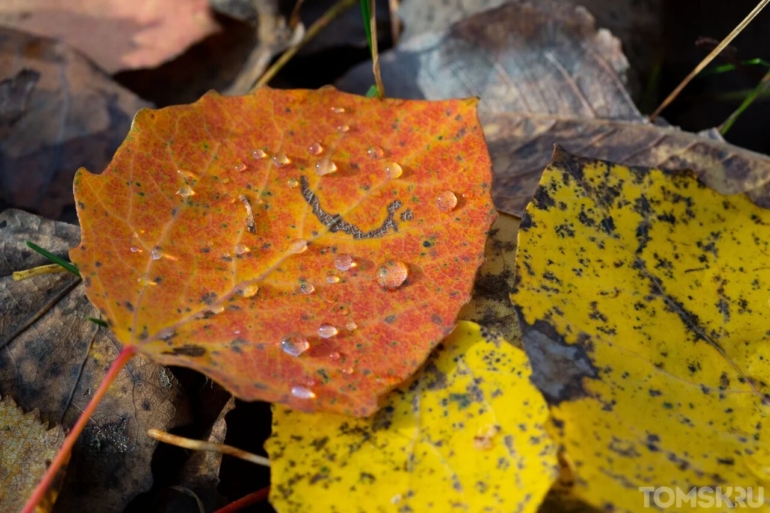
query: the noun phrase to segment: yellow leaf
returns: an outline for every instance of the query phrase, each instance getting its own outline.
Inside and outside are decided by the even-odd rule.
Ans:
[[[21,510],[27,498],[32,492],[64,440],[64,433],[60,426],[50,429],[39,418],[39,412],[35,410],[25,414],[8,395],[0,400],[0,512],[13,512]],[[36,509],[38,513],[50,511],[56,499],[64,475],[63,470]]]
[[[275,405],[273,420],[273,434],[266,444],[271,461],[272,484],[270,501],[279,512],[390,511],[535,511],[557,475],[555,447],[543,428],[549,414],[542,396],[529,381],[530,371],[524,352],[473,323],[462,321],[411,380],[387,395],[382,409],[371,418],[357,419],[329,413],[306,414]]]
[[[574,475],[573,496],[606,510],[643,511],[645,495],[638,487],[666,487],[686,493],[693,487],[721,487],[731,500],[741,495],[735,487],[752,488],[755,501],[762,485],[770,484],[768,401],[770,374],[770,211],[755,206],[743,195],[723,196],[699,183],[692,174],[626,167],[578,158],[557,149],[521,224],[517,262],[517,285],[512,297],[519,313],[524,345],[533,365],[533,380],[549,400],[553,421],[548,429],[570,458]],[[688,499],[677,510],[695,509]],[[658,497],[665,503],[670,499],[667,490]]]

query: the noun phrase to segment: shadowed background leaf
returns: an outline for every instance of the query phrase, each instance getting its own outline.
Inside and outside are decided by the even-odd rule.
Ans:
[[[63,2],[56,0],[5,0],[0,6],[0,24],[39,36],[62,40],[86,55],[102,69],[111,74],[121,70],[155,66],[181,53],[190,45],[216,30],[217,26],[208,9],[208,0],[166,0],[162,2],[151,0],[70,0]]]
[[[729,483],[756,491],[770,479],[770,447],[767,440],[768,397],[770,377],[770,347],[766,321],[770,295],[770,267],[766,266],[770,241],[770,212],[754,205],[743,195],[723,196],[698,182],[690,172],[669,173],[653,169],[633,168],[575,157],[558,148],[521,223],[517,261],[517,284],[512,297],[520,318],[524,347],[533,366],[533,381],[549,401],[552,418],[548,431],[571,459],[574,476],[572,495],[604,510],[641,511],[644,497],[637,487],[667,486],[689,491],[693,486],[714,488]]]
[[[0,326],[0,394],[13,397],[24,410],[38,409],[44,421],[68,428],[72,426],[120,348],[106,329],[96,327],[87,317],[98,317],[98,312],[89,304],[79,280],[69,273],[49,274],[18,282],[12,280],[10,272],[46,263],[43,258],[26,247],[25,240],[32,240],[59,255],[66,255],[68,249],[78,243],[79,231],[75,226],[43,219],[21,211],[7,210],[0,214]],[[167,430],[188,421],[187,405],[171,372],[142,358],[136,358],[122,371],[115,386],[98,409],[75,448],[56,508],[56,512],[83,511],[118,512],[136,495],[150,488],[152,481],[150,464],[157,442],[145,436],[147,428],[160,426]]]
[[[84,165],[98,171],[104,169],[128,131],[133,115],[148,104],[113,82],[110,78],[79,54],[61,43],[0,27],[0,96],[2,103],[0,110],[0,208],[19,208],[51,218],[75,222],[74,201],[72,194],[72,182],[76,168]]]
[[[451,335],[447,337],[413,378],[388,394],[379,413],[367,419],[356,419],[328,413],[305,414],[279,405],[274,406],[273,434],[266,444],[271,461],[272,482],[270,500],[280,513],[349,510],[357,506],[368,511],[445,511],[452,509],[535,512],[557,474],[556,448],[543,428],[548,416],[545,401],[529,379],[530,369],[524,352],[472,322],[460,321]]]

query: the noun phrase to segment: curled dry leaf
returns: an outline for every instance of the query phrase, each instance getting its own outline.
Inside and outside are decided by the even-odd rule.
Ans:
[[[74,221],[74,200],[72,194],[72,182],[76,168],[83,165],[102,171],[128,131],[133,115],[140,109],[149,105],[118,85],[79,54],[62,43],[36,37],[4,28],[0,28],[0,140],[0,207],[13,207],[35,212],[49,218]]]
[[[152,0],[69,0],[65,2],[57,0],[6,0],[0,4],[0,21],[3,25],[40,36],[61,40],[82,52],[108,73],[112,74],[122,70],[154,67],[180,54],[190,45],[215,31],[218,26],[209,12],[207,0],[166,0],[159,2]]]
[[[693,169],[709,185],[724,193],[746,192],[759,205],[770,205],[770,159],[723,142],[670,128],[650,125],[638,111],[626,90],[627,61],[620,48],[620,43],[607,30],[596,30],[593,18],[584,10],[563,2],[512,2],[458,22],[445,32],[413,38],[380,59],[387,92],[397,97],[437,99],[461,96],[480,96],[479,112],[493,161],[495,177],[493,196],[498,209],[519,215],[529,201],[550,158],[555,143],[574,153],[634,166]],[[341,88],[355,91],[366,90],[369,70],[363,65],[340,82]]]
[[[364,420],[328,413],[305,414],[278,405],[274,408],[273,434],[266,444],[271,461],[272,480],[270,502],[281,513],[342,510],[345,504],[358,505],[369,511],[443,511],[454,510],[535,512],[557,475],[556,448],[543,427],[549,417],[544,399],[530,381],[530,369],[524,352],[472,322],[462,321],[413,378],[389,393],[379,413]]]
[[[23,508],[25,498],[30,494],[45,471],[48,463],[52,460],[64,438],[64,433],[60,426],[48,429],[47,423],[41,423],[38,410],[34,410],[25,414],[8,395],[0,400],[0,511],[15,512]],[[61,484],[61,480],[50,488],[44,502],[40,506],[40,511],[50,511],[58,493],[58,488]]]
[[[90,300],[97,306],[120,341],[161,363],[187,366],[203,372],[243,399],[279,402],[304,410],[326,409],[362,416],[375,411],[378,397],[408,377],[452,328],[460,307],[468,301],[487,232],[495,216],[489,196],[491,167],[472,99],[435,102],[366,99],[332,89],[284,91],[262,88],[244,97],[205,96],[194,104],[138,113],[129,136],[104,174],[97,176],[79,170],[74,187],[84,238],[70,254],[82,273]]]
[[[654,169],[632,168],[574,157],[558,149],[521,223],[517,264],[517,285],[512,297],[519,313],[525,349],[533,365],[533,380],[549,402],[553,419],[548,431],[565,450],[574,473],[573,495],[605,510],[641,510],[644,498],[638,487],[667,486],[689,491],[691,487],[739,486],[757,491],[770,480],[770,449],[767,438],[770,348],[766,319],[770,289],[770,268],[767,264],[770,236],[770,212],[752,204],[745,195],[724,196],[698,182],[691,173],[669,173]]]
[[[76,277],[68,273],[49,274],[18,282],[12,280],[11,271],[30,268],[47,261],[27,248],[24,241],[31,240],[61,256],[79,240],[79,231],[76,226],[47,220],[17,210],[6,210],[0,216],[0,331],[0,394],[13,396],[24,410],[38,409],[43,420],[71,428],[121,347],[104,328],[100,329],[86,318],[99,316],[85,296],[84,288]],[[120,512],[132,498],[152,486],[151,460],[157,442],[144,435],[150,426],[169,430],[188,421],[187,405],[171,372],[140,357],[130,362],[91,419],[75,448],[57,505],[57,511],[81,511]]]

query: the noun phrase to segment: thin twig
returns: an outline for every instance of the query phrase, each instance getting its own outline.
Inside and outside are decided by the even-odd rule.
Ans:
[[[242,509],[250,505],[258,503],[266,499],[269,495],[270,487],[268,486],[245,496],[233,502],[214,512],[215,513],[233,513]]]
[[[290,18],[289,23],[289,27],[293,29],[295,27],[301,22],[300,15],[301,8],[305,0],[297,0],[293,8]]]
[[[357,0],[338,0],[338,2],[334,5],[306,31],[305,35],[300,42],[286,50],[281,56],[259,79],[253,89],[267,85],[294,55],[308,42],[312,39],[331,22],[347,9],[353,6]]]
[[[369,0],[370,4],[370,12],[371,14],[369,22],[371,31],[372,47],[373,72],[378,92],[378,97],[381,99],[385,97],[385,92],[380,70],[378,47],[376,21],[376,11],[375,0]]]
[[[399,8],[399,0],[389,0],[390,21],[391,29],[392,46],[395,47],[398,43],[400,37],[401,31],[401,21],[399,17],[397,12]]]
[[[657,117],[680,93],[696,75],[702,71],[720,52],[730,44],[733,40],[759,13],[770,1],[770,0],[760,0],[756,7],[732,30],[728,36],[721,41],[684,79],[649,117],[650,121],[654,121]]]
[[[270,462],[268,458],[256,455],[229,445],[208,442],[187,438],[175,435],[156,429],[150,429],[146,432],[151,438],[173,445],[193,450],[213,451],[232,456],[263,466],[270,466]]]
[[[38,276],[46,274],[50,274],[63,272],[67,272],[69,271],[58,264],[48,264],[29,269],[13,272],[12,277],[14,281],[21,281]]]

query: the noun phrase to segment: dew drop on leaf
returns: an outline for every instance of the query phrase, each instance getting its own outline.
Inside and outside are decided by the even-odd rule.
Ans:
[[[131,246],[130,249],[131,252],[134,253],[141,253],[142,251],[141,249],[135,246]]]
[[[258,293],[259,287],[257,284],[251,284],[243,287],[240,292],[243,297],[248,298],[252,297]]]
[[[184,185],[179,188],[179,189],[176,194],[177,194],[184,198],[191,196],[195,194],[192,188],[188,185]]]
[[[250,252],[250,248],[244,244],[242,243],[237,243],[235,246],[234,250],[237,256],[238,255],[242,255],[247,253]]]
[[[157,337],[162,340],[167,340],[171,338],[175,335],[175,333],[174,329],[170,328],[164,328],[158,332]]]
[[[439,209],[445,212],[452,211],[456,206],[458,201],[456,195],[451,191],[441,191],[436,198],[436,203]]]
[[[291,178],[287,180],[286,184],[291,188],[296,188],[299,184],[297,180],[293,178]]]
[[[277,153],[271,157],[273,164],[277,167],[282,167],[292,162],[284,153]]]
[[[341,370],[342,373],[348,375],[352,374],[354,371],[355,370],[351,367],[349,367]]]
[[[341,354],[338,352],[334,351],[329,354],[329,358],[335,361],[339,360],[341,358]]]
[[[298,356],[306,351],[310,345],[306,338],[301,333],[291,333],[283,338],[281,341],[281,349],[286,353],[293,356]]]
[[[138,277],[137,282],[138,282],[140,286],[145,286],[151,283],[149,280],[148,276],[145,274],[143,274]]]
[[[349,131],[350,129],[349,125],[344,124],[342,125],[337,126],[337,131],[341,133],[344,133]]]
[[[351,321],[350,321],[346,323],[345,328],[349,331],[353,331],[357,329],[357,325],[355,322]]]
[[[388,162],[385,166],[385,171],[388,178],[392,179],[399,178],[403,173],[402,167],[398,163],[394,162]]]
[[[346,111],[346,109],[344,107],[334,106],[332,108],[331,106],[331,111],[338,114],[341,113],[345,113]]]
[[[323,146],[318,142],[314,142],[316,143],[312,143],[309,147],[308,150],[312,155],[316,156],[321,154],[324,150]]]
[[[306,387],[302,386],[293,386],[291,390],[291,394],[295,397],[301,399],[312,399],[316,397],[316,394]]]
[[[372,146],[368,148],[367,153],[370,158],[375,159],[379,159],[383,157],[384,153],[383,149],[377,146]]]
[[[218,314],[222,313],[225,309],[226,308],[222,305],[216,305],[212,307],[208,310],[214,314]]]
[[[152,260],[158,260],[163,256],[163,252],[161,247],[160,246],[156,246],[152,248],[151,252],[151,256]]]
[[[303,239],[295,239],[289,244],[288,251],[291,254],[298,254],[306,251],[307,247],[307,241]]]
[[[235,172],[241,172],[245,170],[247,166],[246,165],[246,164],[242,162],[238,162],[240,163],[235,164],[233,168]]]
[[[253,158],[259,160],[259,159],[263,159],[267,157],[267,153],[263,150],[261,149],[257,149],[252,152],[252,154]]]
[[[318,329],[318,335],[323,338],[330,338],[338,334],[338,329],[334,326],[330,324],[324,322]]]
[[[395,289],[401,286],[406,281],[408,274],[408,268],[406,264],[400,261],[387,261],[378,268],[377,275],[377,281],[383,288],[390,289]]]
[[[356,265],[356,264],[353,258],[350,254],[340,254],[335,257],[335,266],[338,270],[342,271],[346,271],[350,269]]]
[[[337,166],[334,162],[327,158],[325,158],[318,162],[315,166],[315,172],[320,176],[322,176],[333,173],[337,171]]]
[[[327,275],[326,280],[327,283],[331,284],[338,283],[340,282],[340,278],[337,276],[333,275],[329,274],[331,275]]]
[[[310,294],[314,292],[315,288],[311,283],[304,281],[300,284],[300,291],[305,294]]]

